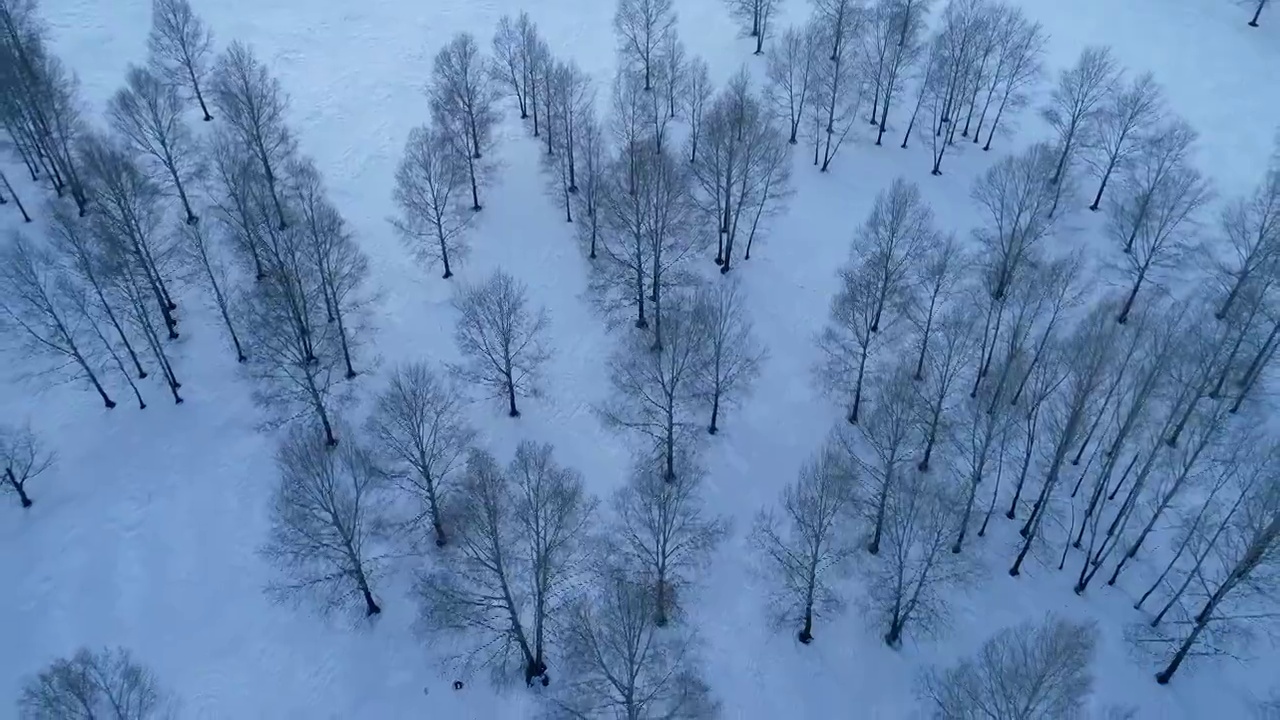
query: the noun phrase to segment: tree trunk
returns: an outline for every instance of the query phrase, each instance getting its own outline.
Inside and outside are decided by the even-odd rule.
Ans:
[[[514,418],[520,416],[520,412],[517,408],[516,401],[516,396],[514,388],[514,384],[509,377],[506,384],[509,406],[508,416]]]
[[[370,590],[366,587],[362,587],[361,590],[366,606],[366,616],[372,616],[381,614],[381,609],[374,599]]]
[[[717,421],[720,404],[720,392],[718,390],[713,393],[713,404],[710,422],[708,429],[709,434],[715,435],[718,431]]]
[[[857,424],[861,398],[863,381],[865,368],[868,357],[867,349],[864,346],[860,361],[853,402],[848,418],[848,422],[852,424]]]
[[[1163,685],[1168,684],[1182,663],[1203,630],[1207,623],[1203,622],[1197,622],[1190,633],[1185,639],[1168,665],[1161,671],[1156,674],[1157,683]]]
[[[1248,25],[1251,27],[1259,27],[1259,19],[1267,0],[1259,0],[1254,14]]]
[[[804,644],[810,644],[813,639],[812,632],[813,616],[813,607],[812,602],[807,602],[805,608],[803,626],[798,635],[799,641]]]

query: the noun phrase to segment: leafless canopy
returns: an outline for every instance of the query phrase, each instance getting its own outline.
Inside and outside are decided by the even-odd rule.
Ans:
[[[978,654],[947,670],[925,675],[921,695],[933,706],[932,716],[940,720],[958,718],[990,718],[1000,720],[1068,720],[1085,716],[1085,701],[1092,692],[1093,679],[1090,667],[1096,650],[1098,631],[1094,626],[1050,616],[1038,624],[1029,622],[1004,630],[985,642]]]
[[[379,395],[368,423],[370,434],[384,466],[390,470],[390,477],[417,502],[418,512],[411,525],[429,520],[435,535],[435,544],[440,548],[447,543],[446,523],[449,489],[454,476],[477,433],[467,423],[462,411],[463,393],[446,379],[439,377],[423,363],[411,363],[396,368],[386,389]]]
[[[97,651],[81,648],[74,656],[55,660],[24,684],[18,703],[19,719],[25,720],[167,720],[174,717],[174,704],[161,689],[153,672],[141,664],[125,648],[105,648]]]
[[[165,79],[168,84],[174,87],[184,87],[199,104],[205,122],[213,119],[206,106],[201,87],[209,73],[212,34],[199,17],[195,14],[187,0],[153,0],[152,24],[148,39],[150,63]]]
[[[463,380],[484,390],[497,397],[505,396],[508,402],[508,414],[512,417],[519,417],[516,401],[518,395],[537,394],[541,367],[550,356],[545,337],[549,322],[545,309],[529,307],[526,286],[499,269],[484,282],[463,288],[455,298],[455,307],[461,315],[455,331],[455,340],[467,362],[453,366],[454,372]]]
[[[45,472],[53,465],[55,458],[54,454],[43,446],[39,438],[29,426],[16,427],[0,425],[0,491],[16,493],[23,508],[31,507],[32,503],[26,491],[26,483]]]
[[[362,606],[368,616],[382,612],[371,590],[381,564],[377,544],[380,529],[383,476],[369,452],[353,437],[334,449],[306,427],[294,427],[279,449],[276,464],[281,476],[273,499],[271,537],[260,551],[283,575],[267,587],[269,595],[284,602],[304,598],[315,601],[322,611],[328,612]]]
[[[576,471],[556,464],[550,445],[521,442],[511,463],[505,470],[486,451],[472,450],[459,492],[455,541],[458,554],[448,566],[421,577],[416,590],[420,600],[420,626],[425,630],[442,630],[463,634],[462,640],[469,648],[464,666],[490,665],[501,677],[516,663],[522,667],[527,684],[538,678],[548,685],[549,649],[556,624],[567,620],[561,612],[576,597],[579,575],[584,569],[587,550],[582,543],[594,520],[596,502],[584,493],[582,478]]]
[[[685,628],[663,629],[655,621],[656,600],[648,588],[616,570],[604,572],[591,596],[578,600],[570,611],[565,640],[566,665],[572,679],[556,697],[547,717],[557,720],[584,720],[601,717],[662,718],[669,720],[709,720],[717,716],[719,708],[699,672],[692,632]]]
[[[836,443],[828,442],[815,458],[803,466],[797,479],[786,487],[781,497],[779,512],[767,510],[757,515],[750,542],[760,555],[761,568],[772,584],[771,602],[778,623],[800,624],[799,640],[806,644],[812,642],[814,617],[835,613],[843,606],[843,598],[838,590],[837,581],[848,569],[848,562],[857,550],[850,527],[857,501],[853,468]]]
[[[679,594],[707,564],[710,555],[725,535],[727,528],[725,521],[706,512],[699,497],[703,476],[700,468],[690,468],[674,481],[667,481],[663,475],[661,465],[646,457],[636,464],[630,480],[613,498],[618,520],[611,538],[617,551],[614,561],[647,584],[654,594],[655,622],[663,627],[678,606]]]

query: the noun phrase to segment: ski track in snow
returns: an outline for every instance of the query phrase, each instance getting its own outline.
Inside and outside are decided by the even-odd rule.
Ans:
[[[403,574],[380,585],[385,614],[370,626],[272,605],[260,592],[270,572],[255,554],[266,534],[275,434],[259,433],[248,381],[239,376],[214,317],[190,288],[181,294],[182,336],[173,351],[187,404],[173,407],[153,379],[142,384],[151,406],[139,413],[116,387],[121,407],[107,414],[90,394],[68,386],[41,392],[15,381],[0,385],[5,417],[29,417],[59,454],[59,465],[31,488],[37,505],[24,515],[5,504],[0,515],[0,718],[11,712],[23,677],[81,645],[121,644],[132,649],[183,702],[184,718],[524,718],[537,711],[534,694],[521,688],[495,690],[483,675],[456,693],[432,659],[432,640],[413,635],[414,609]],[[728,718],[900,718],[914,714],[913,681],[921,667],[967,655],[997,629],[1051,610],[1101,622],[1095,703],[1135,706],[1142,718],[1241,717],[1243,700],[1274,683],[1276,657],[1261,646],[1253,662],[1198,658],[1167,688],[1153,683],[1154,662],[1132,659],[1122,636],[1143,565],[1136,566],[1125,589],[1097,586],[1078,599],[1046,550],[1015,580],[1004,573],[1015,547],[1014,524],[997,517],[988,536],[971,544],[989,560],[990,575],[956,607],[952,625],[936,640],[908,638],[902,651],[888,650],[856,606],[816,627],[817,642],[806,648],[765,624],[762,589],[747,570],[745,539],[754,511],[774,501],[842,412],[810,384],[814,336],[822,326],[853,231],[878,191],[899,174],[920,183],[942,226],[964,236],[976,220],[967,189],[998,154],[963,147],[946,161],[942,178],[930,178],[923,144],[903,151],[896,140],[876,149],[860,127],[827,174],[819,175],[797,148],[794,196],[750,261],[735,266],[769,358],[751,399],[725,416],[723,432],[707,446],[707,506],[732,518],[734,532],[689,604],[690,619],[703,639],[708,678]],[[394,168],[410,128],[426,119],[430,59],[454,31],[471,30],[485,50],[499,16],[521,9],[516,0],[340,2],[336,0],[224,0],[196,4],[221,47],[234,38],[252,44],[291,97],[290,122],[371,260],[372,279],[383,291],[375,311],[377,366],[356,381],[363,397],[379,389],[383,369],[402,360],[453,360],[451,286],[412,261],[388,226]],[[505,461],[521,438],[555,443],[558,460],[583,472],[590,488],[605,501],[629,469],[626,444],[603,429],[591,409],[608,387],[603,362],[614,343],[586,301],[586,262],[537,170],[538,148],[505,102],[497,154],[503,165],[470,234],[473,251],[456,280],[478,279],[500,265],[525,282],[550,313],[554,351],[543,398],[526,402],[522,419],[511,422],[496,402],[479,402],[471,411],[484,443]],[[1262,174],[1280,106],[1274,75],[1280,64],[1280,15],[1258,29],[1245,28],[1244,10],[1218,0],[1019,0],[1051,34],[1047,65],[1056,72],[1089,43],[1109,43],[1129,71],[1154,70],[1172,105],[1202,133],[1198,162],[1224,196],[1249,190]],[[105,100],[123,80],[126,63],[143,61],[150,6],[145,0],[44,0],[55,49],[80,78],[89,116],[100,122]],[[556,56],[572,57],[594,77],[603,106],[613,71],[612,1],[545,0],[526,4]],[[744,62],[761,78],[763,66],[716,0],[677,2],[681,36],[720,82]],[[1032,112],[1022,113],[1016,136],[995,145],[1004,153],[1046,135]],[[1057,242],[1089,243],[1099,220],[1077,212]],[[808,12],[802,0],[790,0],[775,28]]]

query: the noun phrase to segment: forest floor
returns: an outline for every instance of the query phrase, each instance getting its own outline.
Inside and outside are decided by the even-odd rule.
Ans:
[[[211,315],[192,289],[182,294],[184,332],[174,351],[187,403],[173,407],[154,385],[152,407],[104,412],[90,393],[2,378],[0,401],[5,419],[27,417],[58,451],[58,466],[31,488],[36,504],[28,513],[0,506],[0,717],[8,716],[23,677],[80,646],[125,645],[153,668],[192,718],[524,718],[535,712],[536,695],[522,687],[496,690],[481,676],[454,692],[430,642],[410,630],[416,614],[402,573],[379,588],[385,612],[374,624],[327,620],[269,602],[261,591],[271,573],[255,552],[266,537],[276,435],[257,430],[260,415]],[[991,533],[971,545],[989,567],[981,583],[956,601],[950,625],[934,638],[909,637],[900,651],[887,648],[857,606],[819,626],[808,647],[767,625],[760,582],[748,571],[746,536],[754,512],[772,503],[842,415],[841,404],[812,386],[815,345],[852,236],[879,191],[900,175],[918,181],[944,229],[964,237],[978,220],[968,193],[973,179],[1001,155],[1046,136],[1041,122],[1028,110],[1015,133],[987,153],[965,146],[932,178],[927,147],[872,146],[869,127],[859,126],[828,172],[822,175],[796,150],[793,199],[737,273],[769,359],[746,405],[729,411],[707,450],[707,504],[733,520],[733,531],[687,606],[704,646],[707,677],[728,718],[899,718],[913,713],[915,679],[922,668],[973,653],[994,631],[1049,611],[1097,620],[1103,635],[1096,668],[1096,705],[1132,705],[1140,718],[1243,717],[1248,698],[1263,696],[1277,675],[1275,653],[1260,647],[1249,659],[1197,658],[1166,688],[1151,679],[1160,660],[1135,655],[1124,639],[1125,626],[1142,618],[1130,607],[1149,570],[1141,565],[1115,588],[1098,585],[1081,598],[1072,593],[1073,571],[1057,572],[1058,531],[1016,580],[1004,573],[1016,550],[1016,524],[996,515]],[[381,290],[359,394],[377,392],[387,367],[406,360],[454,360],[452,286],[412,260],[389,227],[394,170],[409,131],[429,115],[424,89],[434,52],[456,31],[471,31],[486,49],[499,16],[523,9],[515,0],[383,1],[222,0],[196,4],[221,47],[235,38],[253,46],[291,96],[290,122],[371,260],[373,280]],[[626,478],[628,450],[591,412],[608,390],[604,362],[615,342],[586,298],[588,263],[543,183],[536,145],[505,100],[497,154],[503,164],[471,235],[472,255],[456,273],[478,279],[500,266],[521,280],[550,313],[553,354],[544,398],[528,402],[516,421],[495,404],[479,403],[469,410],[484,445],[505,460],[522,438],[554,443],[559,462],[582,471],[591,491],[605,498]],[[1280,15],[1257,29],[1227,0],[1017,0],[1051,35],[1046,64],[1055,74],[1090,43],[1109,44],[1127,69],[1154,71],[1174,108],[1202,133],[1197,162],[1224,195],[1247,191],[1262,175],[1280,112]],[[79,76],[88,110],[97,118],[130,62],[143,62],[150,7],[146,0],[43,0],[55,50]],[[571,57],[594,77],[602,99],[615,67],[611,1],[541,0],[526,5],[556,55]],[[680,35],[721,83],[743,63],[761,78],[765,62],[739,34],[719,0],[678,1]],[[1053,242],[1089,244],[1100,226],[1074,197],[1075,211]],[[778,28],[808,12],[801,0],[790,0]],[[899,138],[910,99],[898,107],[889,136]]]

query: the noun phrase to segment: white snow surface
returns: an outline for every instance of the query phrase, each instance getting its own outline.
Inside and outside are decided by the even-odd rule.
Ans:
[[[23,678],[83,645],[129,646],[183,702],[182,718],[525,718],[537,713],[537,694],[521,686],[496,690],[482,674],[454,692],[429,639],[411,632],[416,612],[403,573],[377,588],[386,612],[372,624],[327,620],[269,602],[261,591],[271,572],[255,554],[266,535],[276,435],[256,430],[260,415],[212,317],[190,287],[178,297],[186,312],[174,354],[186,404],[169,404],[160,385],[145,385],[151,407],[141,412],[124,401],[111,413],[79,386],[42,390],[14,378],[23,359],[5,356],[0,401],[5,421],[28,418],[59,453],[56,468],[31,485],[35,508],[0,507],[0,717],[9,716]],[[748,571],[745,535],[754,512],[773,501],[841,415],[840,403],[813,388],[808,370],[848,244],[877,192],[899,174],[919,182],[943,225],[963,235],[977,222],[968,194],[971,180],[1000,154],[1045,136],[1043,126],[1027,111],[1016,136],[986,154],[964,147],[932,178],[925,147],[897,148],[909,98],[905,96],[884,147],[873,147],[863,126],[826,175],[815,172],[797,149],[794,198],[750,260],[737,265],[752,316],[771,354],[753,395],[706,448],[708,506],[733,518],[734,530],[688,608],[704,644],[706,674],[728,718],[901,718],[918,712],[912,689],[919,669],[972,653],[992,632],[1049,610],[1098,620],[1104,636],[1098,657],[1095,705],[1132,705],[1140,718],[1236,718],[1280,676],[1275,654],[1261,646],[1245,659],[1194,658],[1167,688],[1154,683],[1155,661],[1135,658],[1122,638],[1124,626],[1141,618],[1130,606],[1149,568],[1140,567],[1113,589],[1099,584],[1079,598],[1069,590],[1075,573],[1057,571],[1052,551],[1032,559],[1017,580],[1004,573],[1016,549],[1014,523],[994,517],[992,533],[970,546],[990,560],[988,577],[958,602],[950,627],[934,639],[909,637],[902,650],[888,650],[854,605],[842,616],[819,624],[811,647],[767,625],[759,583]],[[222,46],[236,38],[252,45],[291,96],[290,122],[371,259],[373,278],[383,293],[375,311],[379,365],[357,379],[362,397],[378,390],[386,367],[409,359],[453,360],[451,285],[413,261],[388,226],[394,168],[410,128],[427,118],[424,88],[434,53],[455,31],[472,31],[486,49],[499,16],[522,9],[517,0],[208,0],[195,3]],[[476,279],[501,266],[522,280],[550,312],[554,355],[544,398],[527,402],[518,421],[484,401],[471,409],[483,443],[503,459],[525,438],[554,443],[558,460],[582,471],[591,490],[606,499],[628,471],[628,450],[590,411],[607,390],[602,361],[615,343],[585,299],[587,263],[539,176],[538,148],[507,103],[498,149],[503,165],[471,236],[473,254],[457,275]],[[1107,43],[1131,71],[1154,70],[1172,105],[1201,132],[1199,162],[1224,195],[1247,191],[1262,175],[1280,107],[1280,21],[1248,29],[1242,9],[1222,0],[1020,0],[1051,34],[1048,65],[1055,73],[1089,43]],[[55,49],[82,80],[83,99],[96,120],[130,62],[143,62],[150,7],[146,0],[43,0]],[[539,0],[524,4],[557,55],[576,59],[605,91],[614,69],[613,3],[606,0]],[[718,0],[680,0],[680,34],[721,81],[744,62],[760,78],[764,66]],[[1086,244],[1098,220],[1076,212],[1054,242]],[[800,20],[808,6],[789,0],[783,20]],[[32,200],[38,191],[28,183],[17,188]]]

